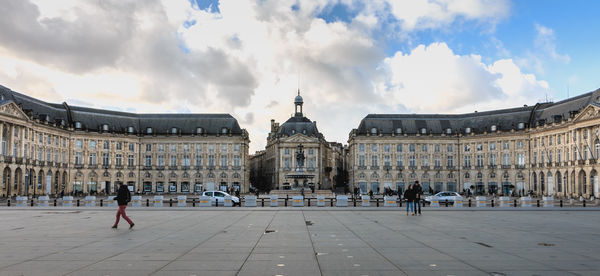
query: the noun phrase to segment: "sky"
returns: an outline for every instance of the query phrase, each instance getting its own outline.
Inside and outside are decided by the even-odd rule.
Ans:
[[[271,119],[283,124],[294,112],[293,99],[299,89],[304,99],[304,115],[315,122],[327,140],[346,144],[350,130],[358,127],[361,119],[372,113],[462,113],[514,107],[548,101],[558,101],[600,88],[600,56],[597,52],[600,39],[599,1],[420,0],[395,1],[308,0],[156,0],[138,1],[118,0],[90,1],[64,0],[4,0],[0,8],[0,84],[18,92],[50,102],[138,113],[230,113],[250,134],[250,152],[264,149]]]

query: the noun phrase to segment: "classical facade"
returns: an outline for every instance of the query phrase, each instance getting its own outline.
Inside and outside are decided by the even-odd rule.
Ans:
[[[281,125],[271,119],[271,129],[268,135],[266,148],[252,156],[250,161],[252,169],[253,180],[264,183],[252,183],[256,186],[279,190],[297,189],[314,187],[316,189],[331,189],[337,172],[336,168],[343,155],[336,154],[336,147],[342,145],[328,143],[322,134],[318,131],[316,122],[310,120],[303,115],[303,99],[299,94],[294,98],[295,111],[294,115]]]
[[[516,108],[456,115],[380,114],[370,114],[363,119],[358,127],[349,133],[349,154],[350,186],[360,188],[362,192],[382,192],[385,187],[402,191],[417,180],[429,191],[464,191],[469,188],[474,194],[522,194],[530,191],[538,195],[552,195],[562,197],[599,197],[597,161],[600,155],[600,89],[556,103],[544,103]]]
[[[192,193],[204,190],[235,188],[247,193],[249,184],[248,153],[249,140],[247,131],[240,128],[235,118],[228,114],[136,114],[71,106],[66,103],[60,104],[47,103],[10,90],[0,85],[0,124],[1,144],[0,165],[2,169],[1,195],[17,195],[75,193],[88,194],[114,192],[118,183],[126,183],[132,191],[148,193]]]

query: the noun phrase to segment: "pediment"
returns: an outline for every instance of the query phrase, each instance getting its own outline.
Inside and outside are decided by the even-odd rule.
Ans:
[[[312,138],[307,136],[303,134],[297,133],[299,134],[292,135],[292,136],[281,139],[282,142],[301,143],[307,143],[316,142],[317,140],[316,138]]]
[[[12,102],[7,102],[1,105],[0,106],[0,114],[6,115],[12,117],[23,120],[29,120],[29,117],[20,109],[18,105],[11,101]]]
[[[600,118],[600,107],[597,106],[593,104],[591,104],[587,106],[580,112],[577,115],[574,119],[574,122],[583,121],[587,120],[592,119]]]

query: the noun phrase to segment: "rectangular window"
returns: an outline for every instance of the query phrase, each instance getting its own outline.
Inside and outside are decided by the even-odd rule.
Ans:
[[[428,156],[427,155],[423,156],[422,157],[421,162],[422,160],[422,166],[429,166],[428,160]]]
[[[524,145],[522,140],[518,140],[517,144],[517,148],[520,149],[522,149]]]
[[[227,152],[227,144],[221,144],[221,152]]]
[[[107,153],[103,153],[103,166],[108,166],[109,164],[109,154]]]
[[[76,152],[75,155],[75,165],[82,165],[83,156],[82,152]]]
[[[170,147],[170,151],[172,152],[176,152],[177,150],[177,145],[175,144],[171,144]]]
[[[234,144],[234,152],[239,152],[240,150],[240,144]]]
[[[129,143],[128,145],[129,151],[133,152],[135,151],[135,147],[134,143]]]
[[[483,167],[483,156],[481,155],[477,155],[477,166],[479,167]]]
[[[490,150],[495,150],[496,149],[495,142],[490,142],[489,147]]]
[[[103,149],[106,150],[110,149],[109,148],[109,141],[104,141],[103,145]]]
[[[184,152],[189,152],[190,150],[190,148],[189,144],[184,144],[183,146]]]
[[[448,144],[447,147],[447,152],[453,152],[453,145],[452,144]]]
[[[122,142],[117,142],[116,145],[116,149],[118,150],[122,150]]]
[[[466,152],[470,152],[470,145],[469,144],[465,144],[464,147],[464,151]]]
[[[359,144],[359,151],[361,152],[365,152],[365,144]]]
[[[397,156],[397,166],[403,166],[403,160],[402,156]]]
[[[82,140],[76,140],[76,149],[82,149]]]
[[[434,162],[435,162],[434,166],[436,167],[440,167],[442,166],[441,164],[441,160],[439,156],[437,157],[436,157]]]
[[[391,160],[389,155],[385,155],[384,158],[384,166],[389,166],[387,167],[391,166]]]
[[[482,151],[483,149],[483,145],[481,144],[477,144],[476,149],[478,151]]]
[[[503,149],[508,150],[509,148],[509,142],[508,141],[504,141],[503,145]]]
[[[454,166],[453,161],[453,157],[452,155],[448,155],[447,158],[447,165],[448,167],[452,167]]]
[[[314,169],[315,167],[315,158],[309,158],[308,161],[308,168],[310,169]]]
[[[170,166],[173,167],[177,166],[177,156],[176,154],[172,154],[171,156],[170,154]]]
[[[66,152],[63,151],[62,154],[62,163],[66,163]]]
[[[395,151],[399,152],[402,152],[403,151],[402,144],[397,144],[397,150]]]
[[[215,149],[215,145],[214,144],[210,144],[209,147],[209,153],[214,153]]]
[[[202,144],[196,144],[196,152],[202,152]]]
[[[152,149],[151,144],[147,144],[145,145],[146,149],[147,152],[151,151],[151,147]]]
[[[90,153],[89,158],[89,165],[96,165],[97,163],[97,157],[96,153]]]
[[[163,167],[165,166],[164,157],[164,155],[158,155],[158,166]]]
[[[290,149],[289,148],[285,148],[284,153],[285,155],[289,155],[290,153]]]
[[[496,166],[496,154],[490,154],[490,165],[492,166]]]
[[[148,167],[152,166],[152,156],[150,155],[146,155],[145,158],[145,166]]]
[[[128,166],[132,167],[135,166],[134,157],[134,155],[129,155],[128,158]]]
[[[310,148],[308,151],[309,156],[310,155],[313,155],[314,153],[314,149]]]
[[[200,167],[201,165],[202,167],[202,156],[198,154],[197,156],[196,154],[196,166]]]
[[[510,158],[509,154],[505,153],[504,155],[503,153],[503,165],[507,166],[510,165]]]
[[[96,141],[92,141],[94,140],[90,141],[90,149],[92,150],[96,150],[96,145],[97,145]]]
[[[164,152],[164,144],[158,144],[157,147],[158,147],[158,151],[160,152]]]
[[[378,156],[376,155],[372,155],[372,166],[378,166]]]
[[[184,161],[183,159],[184,163],[183,166],[185,167],[189,167],[190,165],[190,156],[188,155],[184,155]]]
[[[47,152],[46,159],[48,162],[52,161],[52,151],[51,149],[47,149]],[[15,147],[15,156],[17,156],[16,148],[18,147]]]
[[[122,154],[116,154],[116,166],[122,166]]]
[[[386,152],[390,152],[390,145],[389,144],[385,144],[384,147],[384,151]]]
[[[240,167],[240,156],[238,155],[234,155],[234,166],[236,167]]]
[[[409,158],[409,166],[412,167],[416,167],[416,159],[414,155],[411,155]]]
[[[558,163],[562,162],[562,153],[561,149],[558,149],[557,152],[557,162],[560,162]]]
[[[284,158],[284,168],[289,169],[290,169],[290,159],[288,158]]]
[[[434,152],[440,152],[441,151],[440,147],[441,148],[439,144],[436,144],[434,147]]]
[[[209,163],[208,166],[213,167],[215,164],[214,155],[209,155],[209,161],[208,159]]]
[[[409,151],[411,152],[415,152],[415,144],[410,144],[409,147]]]
[[[359,163],[358,165],[363,167],[366,166],[365,163],[365,156],[363,155],[359,155],[358,161],[359,159]]]
[[[471,166],[470,160],[470,156],[468,155],[467,154],[464,158],[464,166],[469,167]]]
[[[378,145],[376,144],[372,144],[372,150],[370,151],[375,152],[379,151],[378,150]]]
[[[427,144],[423,144],[422,147],[422,152],[427,152],[428,150],[428,145]]]

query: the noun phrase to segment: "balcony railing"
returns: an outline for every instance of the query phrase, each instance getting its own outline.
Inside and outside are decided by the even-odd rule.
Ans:
[[[169,170],[176,170],[179,168],[176,166],[169,166]]]
[[[526,166],[524,164],[520,164],[516,166],[518,170],[519,169],[524,169]]]
[[[396,170],[402,171],[402,169],[403,171],[405,167],[403,166],[396,166]]]
[[[228,166],[220,166],[219,169],[222,170],[228,170]]]
[[[412,170],[416,170],[417,168],[417,166],[409,166],[409,169]]]
[[[384,171],[385,170],[389,170],[388,171],[392,169],[392,167],[388,165],[389,166],[383,166]]]
[[[232,169],[237,171],[240,170],[241,170],[241,166],[233,166]]]
[[[88,165],[88,169],[97,169],[98,167],[98,165],[94,164],[96,165]]]
[[[118,169],[123,169],[123,165],[115,165],[115,168]]]
[[[189,170],[190,168],[190,166],[183,166],[182,169],[185,170]]]
[[[441,170],[444,168],[441,166],[434,166],[434,170]]]
[[[152,170],[152,166],[145,165],[143,168],[143,170]]]
[[[156,169],[159,170],[164,170],[165,168],[165,166],[163,165],[161,166],[157,166]]]
[[[285,167],[284,166],[283,171],[291,171],[291,168],[289,167]]]
[[[74,167],[76,169],[82,169],[83,168],[83,164],[75,164]]]
[[[134,165],[128,165],[128,167],[127,168],[131,170],[137,169],[136,168],[136,166]]]
[[[370,169],[373,170],[379,170],[379,166],[371,166]]]
[[[102,169],[108,169],[111,167],[107,164],[103,164],[102,167]]]
[[[477,165],[474,167],[478,170],[484,169],[482,168],[485,166],[482,165]]]
[[[367,168],[367,166],[358,166],[358,169],[361,170],[366,170]]]
[[[509,169],[512,167],[509,165],[502,165],[502,169]]]
[[[455,170],[455,166],[446,166],[447,170]]]
[[[430,168],[430,166],[421,166],[421,169],[424,170],[429,170]]]
[[[21,157],[16,157],[15,159],[15,163],[18,164],[23,164],[23,158]]]
[[[307,171],[311,172],[315,171],[315,169],[313,166],[312,168],[310,167],[306,169],[308,170]]]
[[[471,169],[471,166],[463,166],[463,169]]]

